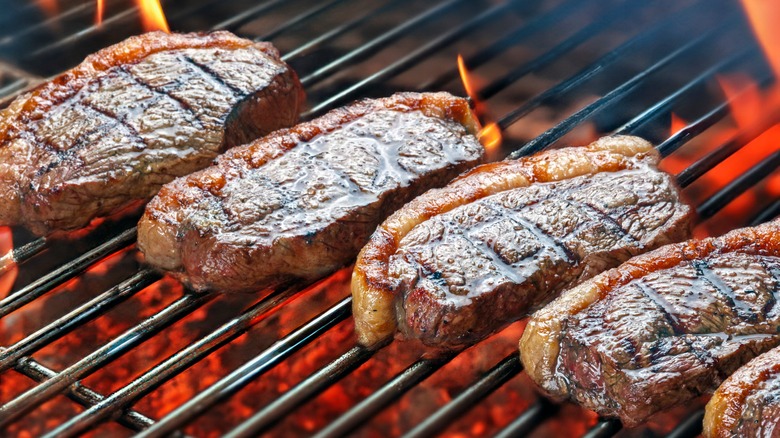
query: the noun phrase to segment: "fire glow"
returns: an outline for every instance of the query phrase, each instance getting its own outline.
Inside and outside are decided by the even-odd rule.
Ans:
[[[478,98],[476,90],[476,79],[468,71],[463,58],[459,53],[457,60],[457,64],[461,79],[465,90],[474,105],[474,111],[478,118],[482,120],[486,119],[486,109],[484,105]],[[480,141],[486,149],[489,155],[493,156],[500,146],[502,141],[502,136],[500,128],[497,124],[492,122],[484,125],[477,136]]]
[[[159,0],[137,0],[138,6],[141,16],[143,31],[148,32],[160,30],[170,34],[170,29],[161,4]],[[97,0],[96,16],[95,21],[97,26],[102,25],[105,8],[105,0]],[[55,0],[46,0],[51,2]]]

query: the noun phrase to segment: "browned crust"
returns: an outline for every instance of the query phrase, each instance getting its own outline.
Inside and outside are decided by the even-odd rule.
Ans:
[[[43,118],[48,110],[75,95],[86,85],[102,72],[121,65],[134,64],[155,53],[190,48],[204,48],[217,47],[234,50],[254,45],[278,59],[278,52],[269,43],[256,43],[250,40],[238,37],[229,32],[221,31],[210,33],[169,34],[157,31],[131,37],[117,44],[105,48],[86,57],[82,63],[34,89],[13,103],[7,110],[3,111],[0,121],[0,143],[4,143],[15,136],[27,123]]]
[[[746,398],[758,388],[762,382],[766,381],[769,377],[780,373],[780,348],[776,348],[755,358],[739,369],[725,380],[716,391],[706,407],[703,425],[703,436],[714,438],[725,438],[735,436],[737,426],[741,418]]]
[[[16,140],[22,137],[30,124],[43,119],[52,108],[64,102],[75,95],[97,77],[113,67],[136,64],[154,53],[192,48],[203,48],[218,47],[231,50],[236,50],[253,46],[280,61],[278,52],[270,43],[256,42],[236,36],[229,32],[223,31],[207,33],[169,34],[158,31],[131,37],[121,42],[98,51],[86,57],[82,63],[46,82],[14,100],[8,107],[0,112],[0,151],[9,156],[26,157],[31,153],[22,145],[15,145]],[[4,208],[0,213],[0,223],[7,225],[15,225],[24,220],[21,216],[21,201],[19,184],[24,184],[18,171],[10,170],[4,171],[0,162],[0,182],[8,189],[0,195]],[[41,229],[35,229],[35,233],[42,234]]]
[[[631,167],[635,156],[643,156],[658,160],[658,154],[650,143],[636,137],[616,136],[602,138],[573,153],[571,148],[548,151],[517,160],[493,163],[480,166],[462,175],[443,188],[431,190],[409,203],[389,217],[377,230],[358,256],[352,278],[353,313],[358,341],[363,345],[371,347],[380,345],[392,337],[398,326],[394,304],[396,294],[387,274],[390,255],[395,253],[401,240],[412,228],[434,216],[448,212],[455,208],[499,192],[527,186],[537,182],[558,181],[592,173],[621,170]]]
[[[167,184],[149,204],[139,224],[139,246],[149,263],[170,271],[178,271],[182,269],[181,243],[184,238],[178,227],[185,218],[181,216],[186,206],[200,201],[202,191],[219,197],[229,175],[235,175],[238,169],[260,167],[270,160],[278,157],[300,144],[333,131],[350,122],[372,112],[389,109],[406,112],[419,110],[427,116],[453,120],[463,125],[469,133],[476,134],[480,127],[466,100],[446,93],[413,93],[409,92],[378,99],[366,99],[332,111],[312,121],[299,124],[291,128],[279,130],[249,144],[231,149],[217,159],[215,165]],[[154,236],[155,245],[148,244],[143,236]]]
[[[613,290],[655,271],[673,268],[681,263],[720,254],[739,252],[748,254],[777,256],[780,252],[780,221],[777,220],[757,227],[738,229],[720,237],[686,241],[681,243],[667,245],[651,252],[633,258],[616,268],[606,271],[591,279],[569,290],[551,303],[533,315],[527,325],[519,343],[520,356],[527,374],[551,396],[557,399],[565,399],[568,395],[566,386],[559,386],[555,377],[555,369],[560,351],[560,338],[564,321],[602,299]]]

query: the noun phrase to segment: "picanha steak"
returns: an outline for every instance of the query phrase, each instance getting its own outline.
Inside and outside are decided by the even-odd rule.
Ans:
[[[169,34],[154,32],[130,38],[87,57],[81,64],[18,98],[0,114],[0,225],[25,225],[39,236],[53,231],[80,228],[96,217],[109,214],[135,201],[150,199],[164,183],[207,166],[221,152],[277,129],[294,124],[304,100],[302,88],[295,73],[281,60],[275,48],[268,43],[257,43],[223,32],[204,34]]]
[[[571,399],[602,415],[619,417],[629,428],[643,422],[652,414],[715,390],[722,380],[754,357],[780,344],[780,307],[776,296],[780,293],[780,222],[775,221],[758,227],[735,230],[721,237],[670,245],[632,259],[615,269],[609,270],[570,290],[532,316],[520,341],[520,356],[528,375],[555,399]]]
[[[704,437],[711,438],[750,437],[763,438],[777,437],[780,433],[780,348],[775,348],[755,358],[739,369],[726,379],[715,392],[706,407],[704,419]]]
[[[149,204],[139,226],[139,246],[150,264],[169,272],[194,289],[228,292],[253,291],[293,279],[314,280],[350,263],[377,225],[394,210],[429,188],[443,185],[455,176],[483,160],[484,149],[475,136],[479,128],[466,100],[444,93],[401,93],[388,98],[361,101],[333,111],[315,120],[276,132],[250,144],[230,150],[218,158],[215,165],[166,185]]]
[[[441,349],[459,349],[478,341],[555,297],[559,291],[623,262],[634,255],[689,236],[691,209],[683,202],[671,177],[655,168],[660,157],[651,144],[634,136],[604,137],[588,146],[553,150],[517,160],[481,165],[439,190],[431,190],[396,212],[380,226],[358,258],[352,280],[353,310],[359,342],[371,347],[391,338],[397,327],[404,336]]]

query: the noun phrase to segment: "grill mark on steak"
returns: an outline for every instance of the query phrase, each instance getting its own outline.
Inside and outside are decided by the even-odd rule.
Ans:
[[[590,210],[598,214],[599,218],[604,221],[610,224],[622,235],[621,237],[634,242],[640,241],[634,236],[619,223],[616,219],[611,216],[605,211],[590,203],[582,202],[576,203],[581,206],[581,208]]]
[[[148,146],[146,141],[132,124],[129,123],[125,117],[121,117],[110,110],[98,107],[87,101],[80,101],[79,105],[87,109],[99,114],[119,126],[126,129],[128,133],[136,139],[140,143],[144,145],[144,147]],[[62,152],[68,152],[73,150],[72,154],[78,151],[78,149],[73,149],[71,145],[68,150]],[[82,147],[88,143],[84,142],[79,145]],[[99,131],[100,129],[95,130]]]
[[[649,300],[658,307],[659,311],[662,313],[668,324],[672,327],[674,335],[679,335],[685,332],[680,328],[680,324],[677,318],[674,314],[674,307],[668,302],[656,291],[652,287],[641,281],[639,281],[634,284],[647,298]]]
[[[454,176],[483,159],[484,150],[474,135],[478,128],[466,101],[444,93],[400,93],[389,98],[363,101],[331,112],[324,116],[230,151],[217,159],[214,166],[169,184],[149,205],[139,227],[139,245],[149,263],[166,270],[193,288],[233,292],[253,292],[283,281],[294,279],[311,281],[329,273],[350,262],[378,223],[404,202],[429,187],[441,185]]]
[[[634,259],[570,290],[531,317],[520,342],[521,357],[530,377],[556,399],[570,398],[603,415],[620,417],[629,428],[640,423],[654,413],[712,391],[719,382],[753,357],[780,344],[780,314],[776,306],[780,283],[780,220],[759,227],[736,230],[722,237],[667,246]],[[580,364],[583,358],[599,373],[588,373]]]
[[[218,74],[208,66],[200,63],[196,61],[189,56],[183,56],[180,58],[195,67],[206,76],[212,79],[221,85],[228,89],[235,94],[239,96],[244,96],[246,93],[242,90],[228,83]]]
[[[80,228],[95,217],[111,214],[134,202],[150,199],[165,182],[206,166],[223,150],[295,122],[304,94],[296,75],[280,60],[278,52],[268,43],[257,43],[223,32],[204,34],[168,34],[153,32],[128,39],[89,56],[78,66],[18,98],[0,113],[0,204],[7,206],[0,211],[0,225],[24,225],[36,234]],[[209,71],[204,70],[186,61],[185,56]]]
[[[708,283],[720,294],[725,297],[728,303],[738,316],[749,321],[754,321],[757,317],[752,311],[751,313],[749,306],[737,298],[735,291],[713,272],[706,260],[695,260],[690,263],[702,279]]]
[[[132,74],[127,68],[123,67],[118,70],[120,71],[135,83],[148,90],[158,95],[166,97],[179,104],[179,107],[187,112],[196,120],[200,123],[200,127],[203,128],[203,120],[200,120],[202,116],[195,111],[190,104],[190,103],[176,96],[163,88],[157,87],[143,80],[140,76]]]
[[[353,277],[353,312],[360,343],[369,347],[383,344],[397,328],[404,337],[416,339],[439,349],[460,349],[480,340],[547,301],[568,284],[581,281],[636,254],[688,235],[691,209],[681,201],[670,176],[655,169],[658,157],[651,145],[634,137],[607,137],[584,148],[570,148],[546,152],[520,160],[486,165],[472,170],[443,189],[430,191],[391,216],[376,232],[359,257]],[[630,211],[638,203],[644,207]]]
[[[519,216],[513,215],[512,218],[513,222],[519,223],[534,235],[542,245],[553,250],[553,252],[566,262],[572,264],[577,262],[578,258],[561,242],[557,239],[542,230],[537,226],[529,221]]]

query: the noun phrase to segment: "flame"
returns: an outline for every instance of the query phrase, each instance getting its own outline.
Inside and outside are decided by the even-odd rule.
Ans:
[[[167,33],[171,33],[161,5],[159,0],[138,0],[138,4],[141,14],[142,22],[144,31],[150,31],[161,30]]]
[[[95,20],[96,25],[99,27],[102,25],[104,14],[105,5],[104,0],[97,0],[97,4]]]
[[[761,0],[742,0],[742,5],[745,10],[753,30],[761,45],[776,77],[780,77],[780,32],[777,27],[776,23],[780,20],[780,3],[775,1]]]
[[[472,101],[474,108],[474,112],[478,119],[484,120],[488,118],[486,108],[478,98],[477,90],[477,80],[473,75],[469,73],[462,55],[458,54],[457,59],[458,70],[466,93]],[[496,123],[489,122],[485,124],[477,135],[478,138],[485,148],[490,158],[496,158],[495,154],[500,146],[502,141],[502,136],[500,128]]]
[[[467,94],[472,100],[475,104],[475,105],[479,103],[477,97],[475,87],[474,80],[469,73],[466,66],[462,55],[458,54],[457,59],[457,64],[460,76],[465,90]]]
[[[0,259],[0,263],[5,264],[0,271],[0,299],[5,298],[11,291],[15,282],[18,270],[12,259],[6,260],[6,257],[11,257],[13,246],[12,234],[9,227],[0,227],[0,254],[7,256]]]
[[[480,141],[488,151],[492,151],[499,147],[501,143],[502,139],[501,131],[499,127],[496,123],[489,123],[483,128],[479,131],[477,137]]]

